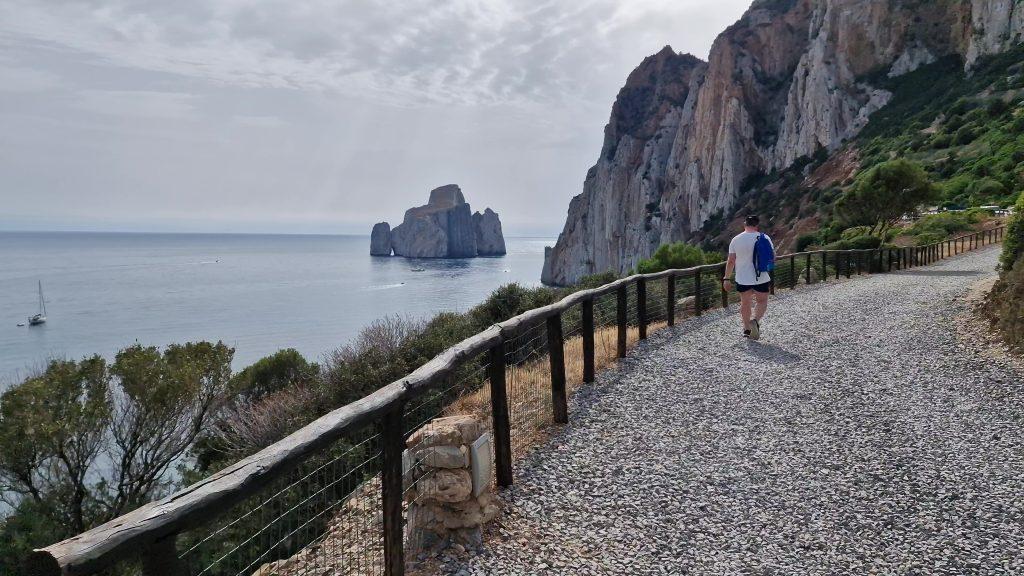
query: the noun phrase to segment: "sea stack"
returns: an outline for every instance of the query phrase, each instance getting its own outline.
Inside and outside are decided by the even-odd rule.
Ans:
[[[425,258],[462,258],[505,254],[505,245],[498,214],[489,208],[482,213],[473,213],[458,185],[450,184],[432,190],[427,204],[406,211],[402,224],[393,228],[386,222],[375,224],[371,236],[371,255],[380,256],[394,254],[398,256]]]
[[[390,225],[386,222],[382,222],[374,225],[371,235],[371,246],[370,253],[374,256],[390,256],[392,252],[392,235]]]

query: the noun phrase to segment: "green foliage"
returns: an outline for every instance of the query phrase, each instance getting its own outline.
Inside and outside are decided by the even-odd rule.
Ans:
[[[637,271],[642,274],[654,273],[672,269],[683,269],[722,261],[722,257],[718,253],[706,252],[695,246],[685,243],[674,243],[660,246],[651,258],[641,260],[638,265]]]
[[[42,372],[8,388],[0,397],[0,481],[9,510],[0,527],[1,562],[18,562],[28,550],[76,534],[135,508],[165,492],[173,483],[171,467],[180,461],[210,417],[226,398],[233,350],[224,345],[202,342],[171,346],[164,350],[136,345],[122,350],[110,366],[98,355],[77,361],[53,360]],[[17,568],[4,564],[4,573],[17,573]]]
[[[803,234],[797,238],[796,245],[796,252],[804,252],[807,248],[820,242],[819,235],[817,234]]]
[[[842,232],[840,238],[843,240],[848,240],[862,236],[872,235],[872,228],[869,226],[853,226],[855,227],[848,228]]]
[[[1024,352],[1024,251],[1020,254],[1010,267],[1006,263],[1007,252],[1004,244],[1003,263],[1004,272],[988,297],[988,312],[994,324],[1000,331],[1005,341],[1011,346],[1020,352]]]
[[[947,238],[946,235],[935,232],[927,232],[916,235],[914,239],[916,246],[925,246],[941,242]]]
[[[836,241],[825,245],[822,249],[831,250],[875,249],[880,247],[884,243],[881,237],[870,235],[864,235],[848,239]]]
[[[230,389],[247,401],[255,401],[269,394],[297,385],[313,382],[319,374],[319,365],[309,362],[296,350],[290,348],[281,350],[256,362],[234,375],[230,381]]]
[[[1008,271],[1020,265],[1021,258],[1024,257],[1024,195],[1021,195],[1014,207],[1014,214],[1008,223],[1005,237],[1003,243],[1003,250],[1000,262],[1001,266],[1004,271]]]
[[[936,201],[939,196],[939,190],[931,181],[928,175],[920,165],[903,159],[898,159],[879,164],[860,176],[854,185],[837,202],[835,209],[838,220],[846,226],[868,226],[872,232],[884,230],[899,220],[903,215],[915,211],[924,204]]]
[[[938,234],[944,237],[961,232],[970,231],[979,220],[977,214],[969,212],[945,212],[941,213],[922,216],[917,222],[905,230],[905,234],[917,236],[924,234]]]

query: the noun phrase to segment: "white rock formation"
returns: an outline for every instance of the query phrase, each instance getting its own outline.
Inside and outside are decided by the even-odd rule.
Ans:
[[[477,212],[473,214],[473,224],[475,232],[478,255],[484,256],[506,255],[506,248],[503,236],[501,224],[498,214],[488,207],[483,213]]]
[[[482,214],[473,214],[459,186],[452,184],[431,191],[428,204],[405,211],[403,223],[390,230],[390,244],[387,250],[399,256],[426,258],[459,258],[502,254],[506,253],[498,215],[489,208]],[[371,238],[371,254],[384,253],[384,231],[388,226],[386,222],[375,226]]]

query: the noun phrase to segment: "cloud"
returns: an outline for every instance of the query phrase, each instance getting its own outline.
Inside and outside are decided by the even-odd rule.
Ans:
[[[257,3],[228,0],[181,0],[174,2],[111,0],[6,0],[0,7],[0,39],[39,42],[57,49],[86,54],[110,65],[168,73],[237,86],[283,88],[332,92],[387,101],[404,106],[438,103],[471,105],[534,101],[566,101],[593,92],[597,72],[618,61],[617,54],[636,52],[617,33],[640,22],[677,22],[680,15],[700,19],[702,2],[651,0],[579,0],[575,2],[524,0],[405,0],[401,2],[313,0],[269,0]],[[645,53],[661,48],[656,39]]]
[[[74,104],[79,108],[104,115],[179,120],[191,117],[195,109],[196,95],[184,93],[146,91],[138,90],[83,90],[76,93]]]
[[[60,87],[62,83],[59,76],[46,71],[23,67],[13,66],[5,66],[0,62],[0,92],[44,92],[53,90]]]

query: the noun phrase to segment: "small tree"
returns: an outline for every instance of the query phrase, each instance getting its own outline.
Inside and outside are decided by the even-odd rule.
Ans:
[[[836,214],[846,227],[859,226],[869,226],[872,235],[881,235],[905,215],[917,211],[923,204],[938,201],[940,192],[920,165],[903,159],[897,159],[877,165],[859,177],[851,188],[837,202],[835,210]]]
[[[0,573],[11,573],[28,550],[83,531],[122,514],[164,494],[173,482],[169,471],[181,458],[226,396],[233,350],[224,344],[199,343],[170,346],[162,353],[154,347],[133,346],[121,351],[111,367],[98,355],[78,361],[53,360],[41,374],[29,378],[0,394],[0,491],[8,510],[0,526]]]

